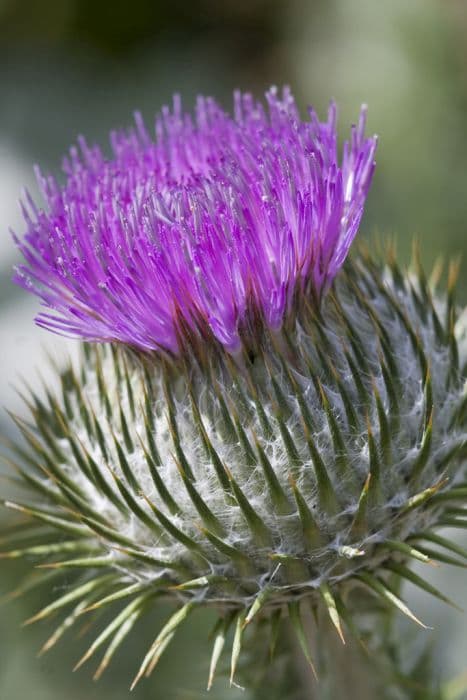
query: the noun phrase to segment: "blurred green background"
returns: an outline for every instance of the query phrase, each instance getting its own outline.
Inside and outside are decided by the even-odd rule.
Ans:
[[[10,284],[11,267],[17,259],[7,228],[22,229],[17,201],[24,184],[36,193],[31,166],[34,162],[57,173],[64,152],[79,133],[105,144],[109,127],[128,124],[134,109],[140,109],[148,120],[177,90],[189,108],[196,93],[214,94],[228,107],[234,87],[250,90],[259,96],[270,84],[290,83],[301,107],[311,102],[323,115],[331,96],[340,104],[340,136],[347,135],[350,122],[356,119],[361,102],[369,104],[369,130],[380,135],[377,170],[360,235],[395,235],[402,258],[407,256],[413,235],[419,236],[424,261],[428,266],[440,254],[447,256],[467,252],[467,3],[462,0],[394,0],[385,3],[372,0],[158,0],[0,0],[0,218],[3,233],[0,239],[0,373],[2,404],[20,412],[24,410],[13,388],[23,376],[36,385],[40,373],[53,383],[45,351],[59,357],[76,345],[36,329],[32,323],[38,302]],[[13,605],[0,607],[0,699],[66,700],[121,700],[128,697],[128,687],[138,659],[155,632],[157,619],[147,622],[97,686],[92,683],[87,668],[72,676],[71,669],[83,645],[74,637],[48,657],[38,660],[34,656],[50,628],[20,629],[20,622],[41,604],[39,594]],[[209,621],[199,615],[161,662],[157,674],[133,693],[135,699],[185,700],[206,697],[207,645],[204,632]],[[467,631],[464,617],[408,589],[407,595],[423,619],[435,628],[436,660],[446,679],[464,671],[467,664]],[[444,569],[430,573],[430,581],[441,582],[446,593],[466,604],[467,575],[464,571]],[[12,589],[20,569],[0,560],[0,594]],[[227,689],[223,679],[215,685],[210,697],[246,697]],[[4,410],[0,417],[0,432],[8,434],[13,430]],[[460,282],[461,301],[467,301],[467,275],[463,271]],[[10,487],[2,482],[2,494]]]

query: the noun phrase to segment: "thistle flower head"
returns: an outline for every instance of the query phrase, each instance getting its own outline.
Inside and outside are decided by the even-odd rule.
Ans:
[[[358,228],[374,168],[375,138],[364,138],[365,109],[344,148],[341,165],[337,154],[336,107],[331,103],[327,121],[321,123],[311,109],[305,122],[301,119],[290,91],[268,91],[266,108],[247,94],[236,93],[233,119],[212,99],[198,98],[194,118],[183,113],[179,98],[156,119],[153,137],[137,114],[135,129],[111,133],[112,157],[107,160],[99,149],[80,139],[80,149],[73,148],[64,164],[66,182],[62,188],[52,177],[37,175],[47,209],[40,210],[30,201],[24,211],[28,233],[18,245],[27,262],[17,270],[15,281],[39,294],[48,310],[38,316],[38,323],[51,329],[91,340],[119,341],[145,350],[154,349],[178,350],[179,319],[192,328],[203,326],[223,345],[232,350],[239,349],[241,334],[247,332],[252,309],[260,313],[269,327],[279,328],[297,293],[320,295],[327,289],[343,263]]]
[[[77,570],[76,585],[32,618],[42,619],[72,603],[76,606],[44,646],[49,649],[81,614],[119,603],[124,606],[91,645],[82,663],[107,643],[98,676],[139,619],[161,597],[179,605],[149,649],[135,680],[151,672],[177,628],[197,605],[219,611],[210,676],[210,684],[229,628],[234,630],[231,675],[234,679],[243,638],[259,619],[270,625],[273,640],[282,618],[290,621],[305,649],[301,610],[310,604],[319,621],[325,615],[343,637],[344,623],[354,633],[353,617],[362,590],[416,619],[390,582],[405,578],[442,599],[447,599],[408,567],[411,560],[461,562],[467,553],[435,532],[443,524],[465,527],[467,488],[463,472],[467,439],[466,393],[467,334],[454,299],[455,274],[452,266],[446,291],[427,279],[418,263],[409,272],[401,270],[390,252],[382,262],[365,252],[343,263],[359,222],[372,171],[375,141],[363,139],[363,116],[344,152],[341,169],[336,164],[335,109],[331,106],[328,123],[301,122],[288,92],[281,100],[269,93],[269,115],[248,97],[237,97],[234,121],[225,116],[213,102],[199,100],[195,124],[177,106],[156,123],[157,139],[153,144],[138,119],[136,133],[113,135],[114,160],[105,162],[99,151],[83,146],[81,160],[73,150],[65,188],[43,180],[50,211],[29,217],[26,241],[19,244],[28,262],[18,273],[21,283],[29,282],[55,314],[39,317],[44,325],[90,339],[117,340],[121,343],[85,344],[81,365],[62,370],[60,394],[30,397],[33,426],[18,422],[30,449],[16,449],[32,470],[16,465],[37,500],[7,505],[46,525],[42,542],[3,553],[6,557],[41,555],[58,575]]]

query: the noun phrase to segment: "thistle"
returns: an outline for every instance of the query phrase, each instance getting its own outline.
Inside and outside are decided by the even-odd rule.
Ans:
[[[233,119],[210,99],[198,99],[195,119],[183,114],[178,99],[156,119],[153,138],[137,114],[135,129],[111,134],[112,158],[82,141],[65,162],[65,185],[37,173],[47,208],[41,211],[29,197],[23,209],[28,232],[16,242],[26,262],[16,270],[15,280],[38,295],[46,308],[36,321],[49,329],[84,339],[81,363],[60,368],[60,392],[27,397],[32,421],[16,419],[27,446],[13,446],[20,459],[12,460],[29,494],[25,502],[4,504],[26,516],[32,543],[3,552],[3,557],[37,556],[46,581],[75,572],[75,582],[31,618],[38,621],[60,611],[65,616],[43,648],[51,648],[80,616],[112,607],[116,614],[100,632],[77,665],[102,652],[95,676],[100,676],[131,631],[160,600],[173,603],[174,611],[149,647],[132,684],[151,673],[179,627],[199,607],[217,610],[208,683],[211,687],[227,638],[230,645],[230,683],[246,678],[254,687],[266,666],[249,663],[242,647],[252,647],[254,656],[281,653],[296,673],[286,696],[306,697],[291,631],[313,672],[320,677],[315,696],[336,698],[331,631],[351,648],[353,637],[375,653],[382,683],[397,676],[399,697],[418,697],[404,687],[385,634],[385,611],[399,611],[423,626],[403,600],[399,585],[406,580],[445,602],[451,602],[410,567],[413,562],[465,565],[467,552],[437,530],[467,525],[467,482],[464,470],[467,437],[466,330],[455,301],[456,265],[451,265],[445,290],[434,274],[427,280],[416,255],[410,271],[400,270],[392,251],[375,257],[363,248],[346,260],[361,219],[374,168],[376,138],[365,138],[365,109],[338,161],[335,105],[324,123],[312,112],[302,121],[289,91],[267,93],[267,110],[248,95],[236,94]]]

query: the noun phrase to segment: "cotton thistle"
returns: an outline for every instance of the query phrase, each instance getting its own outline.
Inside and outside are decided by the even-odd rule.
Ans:
[[[26,261],[16,272],[16,281],[40,296],[46,309],[37,322],[51,330],[85,339],[82,361],[60,370],[60,393],[29,396],[32,424],[16,419],[28,446],[14,448],[21,459],[15,466],[35,500],[5,505],[46,526],[32,545],[2,553],[4,557],[34,556],[56,576],[76,571],[76,582],[31,619],[40,620],[62,609],[66,617],[44,647],[49,649],[81,615],[115,605],[116,614],[91,645],[80,664],[104,649],[96,674],[100,675],[134,626],[160,600],[172,601],[177,607],[148,650],[133,683],[150,674],[178,628],[198,606],[218,610],[209,678],[210,687],[227,635],[232,638],[230,681],[234,683],[243,644],[266,624],[271,651],[287,627],[294,631],[312,669],[317,665],[307,644],[309,610],[315,618],[309,633],[324,640],[327,623],[342,637],[358,636],[362,609],[376,617],[381,603],[417,620],[398,592],[397,582],[407,580],[443,600],[447,598],[411,569],[411,562],[464,564],[467,552],[436,532],[441,526],[466,527],[467,483],[463,468],[466,446],[466,331],[454,299],[455,266],[451,266],[446,291],[427,279],[418,263],[402,272],[390,251],[382,263],[363,250],[345,261],[359,225],[374,168],[376,139],[364,137],[365,109],[338,163],[335,107],[332,103],[325,123],[311,110],[302,122],[290,92],[269,91],[266,108],[248,95],[236,94],[233,119],[211,99],[198,98],[195,119],[183,114],[178,99],[156,119],[153,138],[138,115],[134,130],[111,133],[112,158],[82,141],[65,162],[65,185],[37,173],[47,209],[39,209],[28,196],[24,209],[27,234],[16,242]]]

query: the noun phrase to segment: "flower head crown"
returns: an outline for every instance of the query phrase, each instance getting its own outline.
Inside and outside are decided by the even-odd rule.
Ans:
[[[183,113],[178,96],[171,111],[166,107],[155,121],[155,139],[149,134],[137,113],[135,129],[111,133],[112,157],[108,161],[98,147],[89,147],[82,137],[63,164],[67,182],[61,188],[54,178],[37,175],[48,211],[38,210],[30,198],[24,212],[28,229],[24,241],[16,241],[27,262],[16,270],[16,281],[39,294],[49,311],[39,314],[38,323],[52,330],[92,340],[118,341],[144,349],[178,350],[178,318],[192,329],[202,324],[229,350],[237,349],[251,309],[258,311],[268,326],[277,329],[291,309],[297,290],[312,291],[318,296],[325,291],[342,265],[357,230],[374,169],[376,138],[365,138],[365,108],[344,147],[341,166],[338,161],[335,104],[330,105],[327,121],[321,122],[310,108],[307,121],[302,121],[289,89],[267,92],[267,109],[247,94],[235,93],[233,119],[212,98],[198,98],[195,119]]]

